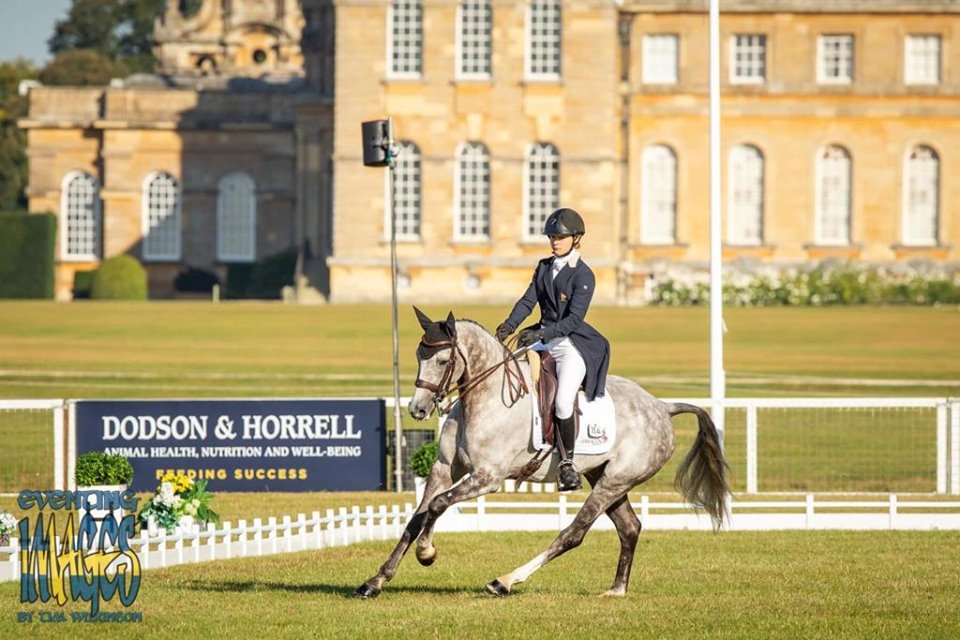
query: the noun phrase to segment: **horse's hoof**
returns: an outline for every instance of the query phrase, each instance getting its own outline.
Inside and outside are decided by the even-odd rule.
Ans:
[[[380,589],[375,589],[366,583],[364,583],[354,591],[353,595],[360,598],[367,599],[373,598],[377,597],[380,593]]]
[[[437,552],[434,546],[429,550],[428,554],[425,549],[421,555],[421,550],[417,548],[416,556],[419,563],[423,566],[427,567],[432,565],[435,561],[437,556]]]
[[[494,596],[503,597],[510,593],[510,589],[497,579],[494,580],[486,585],[486,590]]]
[[[612,588],[601,594],[601,597],[623,597],[626,595],[626,591]]]

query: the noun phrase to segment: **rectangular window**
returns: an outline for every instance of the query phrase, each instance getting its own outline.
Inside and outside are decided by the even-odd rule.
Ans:
[[[457,73],[459,78],[470,79],[488,79],[491,75],[492,8],[489,0],[466,0],[459,5],[459,22],[457,50]]]
[[[940,80],[941,35],[927,35],[910,35],[906,37],[904,58],[905,68],[904,76],[906,84],[915,85],[938,85]]]
[[[456,177],[456,200],[455,240],[466,241],[484,241],[489,238],[490,220],[490,173],[489,154],[486,147],[481,143],[467,143],[460,149]]]
[[[394,78],[418,78],[422,75],[423,35],[422,23],[423,19],[422,4],[417,0],[394,0],[390,6],[388,25],[388,76]]]
[[[419,149],[413,142],[403,141],[399,143],[400,152],[396,159],[395,172],[386,172],[386,205],[385,237],[390,238],[390,180],[392,174],[394,179],[394,202],[396,221],[396,236],[398,241],[416,241],[420,239],[421,201],[421,157]]]
[[[760,34],[736,34],[731,38],[730,82],[740,84],[762,84],[766,78],[766,35]]]
[[[818,40],[818,82],[824,84],[850,84],[853,79],[854,57],[854,39],[852,35],[821,35]]]
[[[549,214],[559,206],[559,153],[554,145],[547,143],[536,143],[528,150],[524,173],[525,185],[524,194],[525,223],[523,235],[526,240],[542,239],[543,228]]]
[[[552,80],[559,79],[561,71],[562,10],[559,0],[533,0],[528,7],[526,43],[526,78],[531,79],[543,79]]]
[[[677,84],[678,80],[678,36],[674,34],[648,34],[643,36],[643,83],[648,84],[664,84],[668,85]]]

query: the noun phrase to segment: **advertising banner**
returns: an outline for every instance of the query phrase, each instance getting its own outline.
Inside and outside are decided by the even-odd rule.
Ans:
[[[133,491],[153,491],[164,474],[171,473],[207,480],[210,491],[353,491],[382,489],[385,485],[385,408],[382,399],[232,400],[80,401],[75,406],[77,456],[93,450],[126,456],[134,467]]]

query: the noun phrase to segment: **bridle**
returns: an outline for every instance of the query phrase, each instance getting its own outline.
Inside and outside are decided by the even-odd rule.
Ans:
[[[432,401],[438,412],[441,412],[440,405],[449,392],[456,364],[456,357],[458,353],[464,364],[464,376],[468,371],[467,361],[457,341],[456,333],[451,339],[434,342],[430,342],[424,337],[421,341],[418,351],[422,348],[426,350],[437,351],[449,347],[451,351],[451,356],[438,383],[435,384],[418,377],[415,382],[415,387],[425,389],[433,393]]]
[[[434,394],[432,401],[439,415],[448,414],[457,399],[451,399],[444,408],[440,408],[444,398],[449,394],[455,368],[457,354],[463,361],[465,370],[457,382],[457,391],[460,400],[501,366],[505,366],[504,382],[509,393],[510,407],[529,392],[516,358],[517,354],[505,346],[507,354],[504,359],[481,372],[474,377],[469,377],[469,364],[458,342],[455,332],[451,339],[432,342],[422,337],[418,350],[438,351],[449,347],[451,351],[451,356],[438,383],[433,383],[418,377],[415,382],[415,387],[425,389]],[[514,371],[506,365],[512,361],[515,367]],[[465,383],[461,383],[465,376],[469,378]]]

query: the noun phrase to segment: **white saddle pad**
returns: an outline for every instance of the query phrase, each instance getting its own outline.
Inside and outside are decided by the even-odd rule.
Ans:
[[[611,448],[616,438],[616,423],[615,408],[609,393],[590,402],[587,401],[582,389],[579,393],[577,405],[582,413],[580,417],[580,428],[575,447],[575,454],[597,455],[607,453]],[[552,447],[543,441],[542,419],[539,410],[539,404],[535,388],[531,389],[532,403],[532,441],[536,450],[548,450]]]

